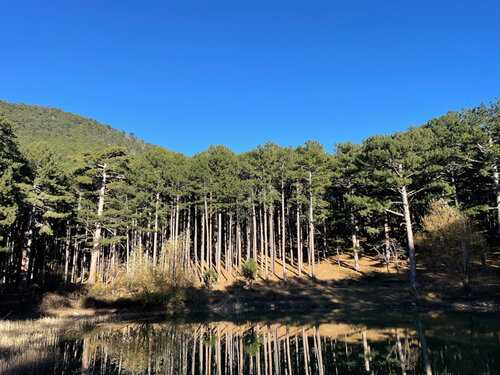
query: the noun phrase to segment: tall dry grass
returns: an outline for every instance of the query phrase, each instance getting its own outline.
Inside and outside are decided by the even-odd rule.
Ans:
[[[167,241],[160,250],[157,264],[153,263],[152,256],[142,248],[137,248],[133,250],[129,258],[128,264],[118,264],[113,267],[106,282],[97,283],[89,290],[92,297],[105,297],[109,299],[132,299],[146,305],[164,305],[170,303],[182,302],[183,291],[192,286],[197,282],[195,270],[188,253],[189,241],[185,234],[181,234],[177,241],[171,240]]]

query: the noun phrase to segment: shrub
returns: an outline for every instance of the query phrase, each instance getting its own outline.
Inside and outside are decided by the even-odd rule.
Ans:
[[[485,240],[481,234],[475,230],[470,219],[457,208],[449,206],[447,202],[441,199],[433,202],[430,206],[428,213],[422,218],[422,226],[423,232],[417,236],[417,244],[427,257],[431,257],[429,264],[433,264],[443,268],[445,272],[452,274],[458,274],[462,281],[463,285],[466,289],[469,287],[470,277],[470,264],[473,257],[485,248]]]
[[[211,289],[214,283],[215,284],[216,283],[218,279],[218,275],[216,271],[210,268],[205,271],[203,275],[203,279],[205,286],[209,289]]]
[[[244,351],[251,356],[255,356],[259,350],[260,349],[261,343],[258,336],[254,330],[251,331],[246,333],[245,334],[243,338],[244,347]]]
[[[242,266],[242,272],[243,276],[247,281],[250,285],[251,285],[256,278],[257,278],[258,270],[257,264],[254,259],[248,259]]]

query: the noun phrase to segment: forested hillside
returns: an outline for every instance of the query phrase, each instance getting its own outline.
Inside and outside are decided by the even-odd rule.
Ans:
[[[0,280],[3,285],[42,283],[57,277],[71,283],[108,284],[117,280],[117,274],[132,274],[138,265],[150,268],[148,286],[161,279],[170,286],[183,273],[195,275],[208,285],[219,276],[241,271],[251,279],[257,272],[264,278],[276,273],[275,265],[280,264],[283,280],[294,269],[299,277],[315,277],[315,267],[319,261],[339,252],[351,254],[356,270],[362,254],[370,254],[386,264],[409,269],[409,280],[413,290],[418,287],[417,265],[423,262],[461,282],[467,289],[472,276],[472,264],[487,264],[490,251],[500,232],[500,181],[498,167],[500,155],[500,103],[444,115],[416,128],[386,136],[372,136],[360,144],[338,144],[334,153],[329,153],[317,142],[309,141],[296,148],[286,148],[270,143],[240,155],[223,146],[213,146],[191,158],[156,147],[150,147],[117,131],[60,111],[1,103],[1,112],[5,115],[0,124]],[[63,168],[63,155],[69,152],[68,140],[87,154],[70,168]]]
[[[145,151],[148,146],[133,135],[114,129],[107,125],[103,125],[93,120],[56,109],[41,106],[20,104],[13,104],[0,100],[0,116],[6,119],[12,124],[22,149],[28,149],[32,144],[42,141],[46,142],[60,154],[66,156],[72,156],[76,154],[101,150],[110,146],[123,146],[132,154]]]

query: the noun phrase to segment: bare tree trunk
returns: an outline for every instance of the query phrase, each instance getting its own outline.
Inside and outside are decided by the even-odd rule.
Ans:
[[[97,274],[97,263],[99,255],[101,248],[101,223],[99,220],[102,216],[104,207],[104,203],[105,193],[107,178],[107,166],[105,163],[102,168],[102,176],[101,187],[99,191],[99,196],[97,212],[97,216],[98,220],[95,225],[95,230],[93,238],[93,247],[91,253],[91,257],[89,274],[89,278],[88,280],[89,284],[93,284],[96,282]]]
[[[389,227],[387,214],[385,214],[384,217],[384,241],[385,255],[387,272],[389,272],[389,264],[391,256],[390,247]]]
[[[158,191],[156,194],[155,204],[155,208],[154,229],[153,250],[153,265],[157,265],[157,259],[158,239],[158,217],[159,201],[160,195]]]
[[[65,250],[65,263],[64,276],[64,280],[67,284],[68,280],[68,276],[70,260],[70,255],[71,235],[71,227],[69,226],[69,222],[66,223],[67,229],[66,237]]]
[[[309,196],[309,246],[311,257],[311,265],[310,276],[314,278],[315,276],[315,245],[314,234],[315,226],[314,228],[313,209],[313,204],[312,181],[312,174],[313,173],[309,172],[309,189],[310,187]]]
[[[201,232],[201,264],[202,268],[204,268],[205,262],[205,228],[206,218],[205,213],[202,213]]]
[[[228,251],[226,255],[226,268],[230,268],[228,269],[231,270],[233,266],[233,238],[232,234],[233,220],[233,216],[231,212],[229,215],[229,226],[228,231],[229,229],[228,240]]]
[[[76,228],[76,232],[74,238],[74,243],[73,247],[74,247],[72,263],[70,281],[73,283],[75,283],[77,265],[78,263],[78,255],[79,251],[78,236],[78,225]]]
[[[253,244],[253,257],[256,262],[257,260],[257,226],[256,215],[255,204],[256,203],[252,202],[252,215],[253,235],[253,241],[252,246]]]
[[[129,227],[127,225],[126,232],[126,268],[127,272],[129,271],[129,267],[130,249],[130,238],[129,240],[130,235],[129,231]]]
[[[221,259],[222,239],[222,214],[220,210],[219,209],[218,216],[218,227],[217,225],[218,231],[217,241],[216,256],[216,267],[217,273],[220,273],[221,265]]]
[[[259,216],[260,244],[260,255],[262,260],[261,261],[261,268],[264,269],[264,256],[263,258],[264,252],[264,239],[263,226],[263,222],[262,205],[259,210]]]
[[[197,207],[195,204],[194,211],[194,259],[196,266],[198,263],[198,222]]]
[[[176,197],[175,216],[175,224],[174,243],[174,251],[178,250],[177,249],[179,233],[179,223],[180,215],[179,200],[180,198],[178,194]]]
[[[300,205],[298,205],[296,211],[296,216],[297,238],[297,245],[298,267],[298,273],[300,277],[302,275],[303,259],[303,254],[301,238],[301,230],[300,209]]]
[[[265,202],[264,203],[263,213],[264,225],[264,248],[265,268],[265,273],[266,279],[268,276],[268,270],[269,266],[268,262],[269,256],[269,250],[268,233],[267,206]]]
[[[237,257],[238,267],[241,267],[242,259],[242,248],[241,235],[241,231],[240,218],[238,213],[237,212],[236,233],[236,241],[237,253],[238,253]]]
[[[275,254],[274,227],[274,222],[273,217],[274,211],[274,207],[272,204],[269,208],[268,212],[269,220],[268,218],[269,228],[269,245],[271,260],[271,270],[274,275],[275,273],[275,266],[276,258]]]
[[[408,195],[407,190],[405,185],[400,190],[403,206],[404,216],[406,228],[408,245],[409,256],[410,268],[410,283],[412,287],[415,291],[417,287],[416,280],[416,261],[414,244],[413,231],[411,219],[410,208],[408,199]]]
[[[251,228],[250,228],[248,216],[245,221],[245,237],[246,243],[245,241],[246,253],[246,261],[250,260],[251,256],[252,246],[254,245],[251,245],[251,237],[250,232]]]
[[[494,167],[493,168],[493,174],[494,184],[496,203],[496,213],[497,225],[496,229],[497,231],[497,235],[500,236],[500,178],[497,164],[495,163]]]
[[[351,213],[352,236],[352,247],[355,265],[355,268],[358,272],[360,267],[359,262],[359,245],[357,236],[358,228],[357,221],[353,213]]]
[[[282,179],[281,184],[281,251],[283,270],[283,276],[286,281],[287,276],[286,267],[286,233],[285,226],[286,228],[285,221],[285,207],[284,186],[284,182]]]
[[[210,268],[211,266],[211,253],[212,255],[211,238],[209,217],[208,208],[207,197],[205,194],[204,198],[205,218],[205,223],[206,239],[208,267]]]

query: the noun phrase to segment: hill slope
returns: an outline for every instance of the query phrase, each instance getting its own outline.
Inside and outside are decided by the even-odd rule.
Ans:
[[[0,100],[0,117],[4,117],[12,123],[22,149],[33,143],[42,141],[51,145],[57,152],[66,157],[85,152],[98,151],[113,145],[125,147],[132,154],[144,152],[150,146],[132,135],[105,125],[100,124],[96,121],[56,109],[35,105],[13,104]]]

